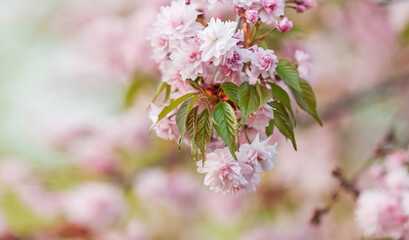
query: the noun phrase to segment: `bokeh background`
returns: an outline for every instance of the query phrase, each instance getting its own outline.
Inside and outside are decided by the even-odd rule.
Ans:
[[[162,140],[148,133],[151,124],[146,111],[161,78],[152,57],[146,35],[161,5],[169,4],[169,0],[1,0],[0,8],[0,239],[91,239],[104,240],[177,239],[234,239],[251,240],[362,239],[354,219],[355,200],[346,192],[317,226],[309,223],[315,209],[325,206],[339,185],[330,172],[339,166],[348,178],[352,176],[372,153],[377,144],[393,125],[396,132],[396,147],[406,149],[409,141],[409,1],[331,0],[317,2],[315,7],[302,15],[286,10],[295,27],[290,32],[272,39],[278,56],[294,59],[294,52],[299,49],[309,54],[311,63],[309,80],[317,94],[318,108],[325,126],[321,127],[298,110],[296,136],[299,147],[297,152],[280,136],[275,136],[281,155],[275,168],[264,176],[256,192],[226,195],[212,193],[205,187],[187,146],[178,151],[175,142]],[[216,8],[211,13],[226,19],[232,15],[231,8]]]

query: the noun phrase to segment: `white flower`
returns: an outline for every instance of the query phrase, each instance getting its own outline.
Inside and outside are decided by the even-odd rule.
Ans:
[[[262,173],[269,170],[273,168],[279,154],[276,149],[276,145],[268,145],[269,138],[261,143],[258,134],[254,140],[251,144],[244,144],[240,146],[239,153],[245,153],[246,159],[242,159],[242,161],[247,163],[254,168],[256,173]]]
[[[249,183],[243,174],[251,173],[253,169],[250,166],[245,164],[241,164],[232,157],[228,148],[226,147],[222,149],[218,149],[211,153],[207,154],[206,160],[203,167],[201,160],[197,164],[199,173],[206,173],[204,183],[206,186],[210,186],[210,190],[217,192],[221,192],[225,193],[230,192],[236,192],[248,188]]]
[[[236,22],[230,22],[232,21],[223,22],[219,19],[212,18],[209,23],[207,27],[197,35],[201,44],[200,49],[202,51],[202,61],[206,62],[211,60],[216,67],[224,60],[224,56],[230,51],[232,47],[237,45],[236,44],[240,41],[232,36],[235,34]]]
[[[172,2],[170,6],[161,6],[160,12],[154,25],[157,29],[155,30],[166,39],[171,40],[182,40],[188,37],[194,36],[198,30],[202,29],[203,26],[200,23],[196,22],[197,16],[201,14],[195,10],[195,5],[191,4],[190,5],[186,5],[184,0],[178,0]]]

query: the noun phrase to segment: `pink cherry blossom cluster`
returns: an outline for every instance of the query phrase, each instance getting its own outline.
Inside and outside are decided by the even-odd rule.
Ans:
[[[204,182],[205,185],[210,186],[210,189],[216,192],[233,192],[244,190],[251,192],[256,190],[256,186],[260,181],[259,174],[269,170],[273,168],[279,154],[276,150],[275,145],[267,145],[269,138],[261,143],[258,134],[252,144],[242,144],[237,154],[238,162],[231,156],[228,148],[218,149],[208,154],[206,160],[202,166],[202,162],[198,162],[198,172],[206,174]]]
[[[276,83],[280,80],[276,68],[280,64],[275,52],[264,43],[264,47],[259,46],[260,42],[274,31],[287,32],[293,27],[293,23],[284,16],[285,8],[302,8],[306,9],[312,7],[308,1],[297,1],[286,4],[284,0],[249,0],[209,1],[210,6],[217,4],[224,4],[235,9],[237,20],[233,21],[211,17],[207,23],[207,12],[196,5],[193,1],[175,0],[168,6],[162,6],[148,38],[153,49],[153,58],[158,62],[162,77],[162,82],[159,88],[158,95],[165,89],[167,93],[163,102],[170,102],[168,108],[151,103],[149,116],[154,124],[153,128],[159,137],[169,140],[177,140],[192,145],[192,153],[198,161],[198,172],[207,174],[204,183],[216,192],[254,191],[260,180],[259,174],[272,169],[278,155],[274,145],[268,145],[270,133],[266,133],[266,128],[271,126],[275,108],[270,102],[275,101],[285,102],[285,99],[278,100],[271,97],[269,92],[275,87],[281,89]],[[231,121],[232,132],[237,131],[238,147],[235,146],[235,136],[227,140],[216,126],[218,126],[217,120],[206,120],[207,112],[211,115],[221,108],[219,103],[228,103],[234,114],[234,118],[242,121],[236,126],[236,120]],[[224,87],[224,83],[233,83],[232,88],[244,85],[250,89],[248,94],[256,96],[256,100],[248,100],[248,111],[237,102],[242,101],[234,91],[229,94]],[[197,134],[202,134],[202,141],[190,136],[187,124],[192,108],[196,108],[193,118],[203,117],[202,126],[195,125]],[[181,104],[188,108],[184,111],[182,106],[170,109],[173,104],[189,101],[194,94],[191,104]],[[256,33],[262,25],[271,29],[263,34]],[[201,159],[197,159],[197,152],[199,148],[201,152]],[[301,77],[294,65],[290,65],[294,67],[294,74]],[[213,122],[219,136],[213,133]],[[288,99],[287,107],[292,114],[291,106]],[[282,124],[276,123],[283,134]],[[288,113],[283,113],[285,118],[289,118]],[[293,136],[289,129],[286,133]],[[274,24],[274,28],[267,25]]]
[[[369,172],[372,180],[376,183],[375,187],[369,188],[362,191],[358,199],[356,211],[355,212],[358,225],[366,237],[402,239],[409,239],[409,174],[407,169],[409,161],[409,153],[405,151],[398,151],[387,156],[384,163],[380,165],[376,165],[372,166]]]

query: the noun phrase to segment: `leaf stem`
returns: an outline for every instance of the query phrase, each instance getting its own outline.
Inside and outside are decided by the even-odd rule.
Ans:
[[[262,40],[268,35],[275,30],[277,29],[275,28],[274,28],[270,30],[260,36],[259,37],[254,40],[256,41],[261,41]]]
[[[243,131],[245,136],[248,143],[251,144],[251,142],[247,134],[245,129],[246,129],[243,124],[242,129]]]

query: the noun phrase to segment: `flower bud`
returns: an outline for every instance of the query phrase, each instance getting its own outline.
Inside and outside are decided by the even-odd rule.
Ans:
[[[296,5],[296,10],[298,13],[302,13],[308,9],[303,5],[298,5],[297,7]]]
[[[236,13],[238,16],[242,16],[243,13],[244,15],[245,10],[243,8],[237,7],[235,9]]]
[[[256,10],[247,10],[245,14],[246,21],[249,23],[253,23],[257,22],[257,21],[259,18],[258,11]]]
[[[288,20],[288,18],[286,17],[283,18],[279,20],[276,20],[275,23],[276,28],[281,32],[286,32],[290,30],[293,26],[293,25],[292,21]]]

